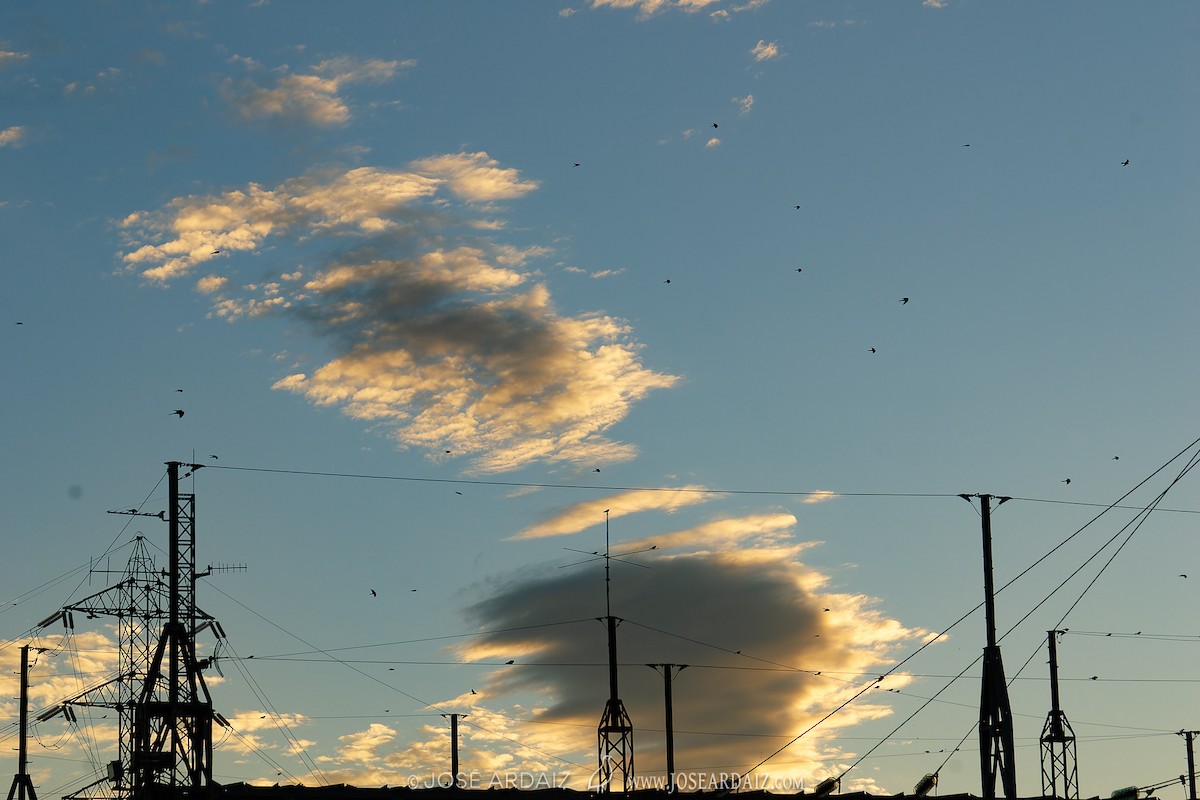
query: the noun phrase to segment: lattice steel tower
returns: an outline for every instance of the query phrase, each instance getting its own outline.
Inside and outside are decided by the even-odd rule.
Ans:
[[[1051,697],[1051,709],[1047,717],[1040,740],[1042,757],[1042,796],[1078,800],[1079,794],[1076,754],[1076,739],[1067,717],[1060,707],[1059,696],[1057,650],[1057,637],[1064,631],[1052,630],[1048,632]]]
[[[124,800],[163,797],[205,797],[212,787],[212,724],[228,725],[214,710],[201,670],[214,659],[201,661],[196,658],[195,636],[201,629],[211,628],[219,641],[224,635],[218,622],[195,606],[196,571],[195,566],[195,496],[179,492],[180,466],[194,470],[203,466],[167,462],[169,509],[157,515],[132,509],[118,513],[163,519],[169,526],[169,564],[167,570],[158,570],[142,536],[138,534],[123,577],[117,584],[67,606],[41,626],[61,617],[68,629],[74,628],[72,612],[117,617],[120,642],[118,676],[68,699],[41,716],[42,720],[60,711],[72,720],[72,706],[114,708],[118,713],[118,759],[107,764],[107,776],[72,793],[68,798],[114,798]]]
[[[620,781],[621,791],[628,792],[634,788],[633,724],[619,696],[616,645],[616,630],[619,619],[611,615],[609,527],[609,512],[605,509],[605,522],[606,548],[603,555],[605,562],[606,621],[609,664],[609,679],[610,693],[598,726],[598,788],[605,793],[612,792],[614,783]]]

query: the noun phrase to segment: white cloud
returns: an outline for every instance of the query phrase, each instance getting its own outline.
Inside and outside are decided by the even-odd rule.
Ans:
[[[712,137],[706,141],[705,146],[707,148],[714,148],[720,146],[721,140],[717,137]]]
[[[768,43],[764,40],[760,39],[750,52],[754,55],[755,60],[759,62],[779,58],[780,54],[777,43],[773,42]]]
[[[687,13],[695,13],[710,8],[723,0],[591,0],[591,8],[637,9],[638,19],[647,19],[660,13],[673,10],[677,10]]]
[[[752,109],[754,102],[754,98],[752,94],[749,94],[744,97],[734,97],[730,99],[739,109],[739,114],[744,115],[748,114]]]

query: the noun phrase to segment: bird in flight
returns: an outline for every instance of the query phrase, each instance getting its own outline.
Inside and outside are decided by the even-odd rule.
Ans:
[[[796,205],[793,207],[797,210],[800,210],[801,208],[801,206],[800,205]]]
[[[802,268],[796,268],[795,271],[799,273],[803,271]]]
[[[970,143],[965,143],[961,146],[965,147],[969,147],[971,146]]]
[[[582,165],[578,162],[574,162],[573,165],[574,167],[578,167]]]
[[[509,660],[505,662],[507,665],[511,665],[515,664],[515,660]]]
[[[1131,163],[1129,159],[1127,159],[1122,162],[1121,163],[1122,166],[1127,166]]]
[[[1189,577],[1185,574],[1181,573],[1180,575],[1179,573],[1179,577],[1187,579],[1185,578]]]
[[[476,690],[472,689],[471,688],[470,692],[472,695],[476,695],[477,694]]]
[[[717,123],[713,122],[711,126],[715,129],[719,127]]]
[[[221,252],[221,250],[219,249],[215,249],[212,253],[213,255],[220,254]]]
[[[372,597],[377,597],[377,593],[375,589],[370,589],[370,593]]]
[[[599,473],[602,470],[599,468],[594,468],[593,472]]]
[[[666,284],[670,284],[671,282],[670,278],[663,281]]]
[[[1112,460],[1119,460],[1119,456],[1114,456],[1113,455]]]
[[[211,459],[218,460],[219,458],[218,456],[214,454],[210,454],[209,457]]]
[[[899,300],[901,304],[906,304],[909,302],[910,298],[908,297],[903,297]]]
[[[877,353],[876,348],[872,347],[870,347],[869,350],[869,352],[873,353]]]
[[[176,409],[169,413],[174,414],[181,418],[185,415],[185,411],[181,409]]]
[[[1067,485],[1068,485],[1071,483],[1071,479],[1069,478],[1060,481]]]
[[[175,391],[178,393],[182,393],[184,390],[181,388],[177,388]]]

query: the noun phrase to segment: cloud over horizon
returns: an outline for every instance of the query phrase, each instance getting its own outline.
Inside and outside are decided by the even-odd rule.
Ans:
[[[620,695],[634,722],[637,773],[662,775],[662,675],[640,665],[654,663],[690,664],[674,683],[677,771],[686,772],[746,771],[869,683],[895,659],[896,651],[925,635],[879,613],[872,598],[831,590],[828,576],[803,561],[800,555],[817,544],[792,539],[795,516],[784,513],[712,521],[693,529],[622,543],[622,549],[657,541],[660,549],[645,571],[613,565],[612,613],[622,620],[617,628]],[[601,567],[582,566],[550,575],[531,569],[488,587],[490,595],[469,608],[470,621],[489,633],[457,648],[462,659],[517,663],[496,670],[482,689],[488,703],[503,698],[533,698],[537,722],[520,730],[558,729],[558,742],[540,741],[551,752],[588,763],[595,757],[595,725],[607,699],[606,634],[600,620],[605,605]],[[813,783],[852,762],[854,755],[835,739],[839,731],[892,713],[874,689],[760,768],[773,778],[800,777]],[[880,790],[869,775],[850,773],[842,790]],[[905,685],[907,677],[889,676],[888,687]],[[543,627],[559,620],[585,621]]]

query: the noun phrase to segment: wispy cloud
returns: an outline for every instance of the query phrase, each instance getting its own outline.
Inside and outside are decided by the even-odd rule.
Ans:
[[[749,114],[752,109],[754,102],[754,98],[752,94],[748,94],[743,97],[736,97],[731,98],[731,102],[738,107],[739,114],[743,116]]]
[[[0,147],[21,147],[26,136],[26,129],[21,126],[13,126],[0,131]]]
[[[717,497],[716,493],[705,492],[701,486],[684,486],[657,490],[647,489],[629,490],[618,494],[579,503],[557,511],[547,519],[526,528],[509,539],[535,539],[576,533],[591,527],[603,524],[606,510],[611,521],[626,515],[653,510],[671,512],[687,506],[703,503]]]
[[[769,43],[760,39],[750,51],[756,61],[760,62],[777,58],[781,55],[777,43],[773,41]]]
[[[686,13],[695,13],[711,9],[725,0],[591,0],[591,8],[635,9],[639,19],[647,19],[661,13],[672,11],[680,11]],[[737,12],[751,9],[764,4],[759,0],[751,0],[747,4],[730,6],[728,11],[722,9],[711,12],[711,16],[728,16],[729,11]]]
[[[287,123],[304,123],[322,127],[340,126],[349,122],[351,115],[350,107],[341,94],[346,85],[365,82],[380,83],[390,80],[399,69],[414,66],[414,61],[357,60],[341,57],[323,61],[312,67],[309,73],[290,73],[286,67],[280,68],[266,83],[254,76],[236,80],[228,77],[221,86],[222,96],[239,117],[245,121],[262,120],[276,120]],[[264,71],[255,61],[234,56],[231,61],[245,65],[256,73]]]
[[[474,470],[505,471],[536,461],[593,465],[631,459],[637,449],[604,436],[648,392],[673,385],[678,378],[644,368],[632,329],[619,319],[596,313],[560,315],[530,262],[546,254],[539,246],[520,248],[483,238],[486,232],[503,229],[493,217],[484,221],[473,215],[534,190],[538,185],[482,153],[456,153],[419,159],[400,171],[374,168],[313,172],[270,188],[253,185],[215,195],[178,198],[159,211],[133,213],[120,223],[129,240],[123,263],[149,281],[162,285],[204,269],[195,288],[211,297],[214,315],[230,320],[286,313],[335,345],[338,353],[330,361],[283,375],[274,388],[296,392],[318,405],[334,407],[391,435],[401,447],[415,447],[441,458],[445,450],[473,460]],[[274,238],[310,247],[321,240],[357,238],[356,246],[317,268],[294,270],[283,279],[237,284],[224,268],[229,258],[256,252]],[[456,240],[451,232],[456,215],[468,233]]]
[[[0,50],[0,68],[7,66],[19,61],[23,61],[28,59],[28,54],[21,52],[5,50]]]

